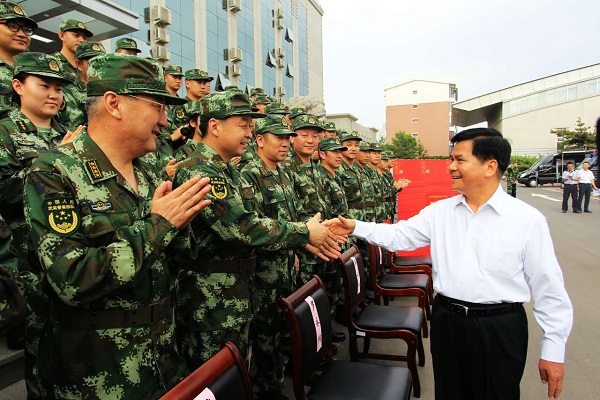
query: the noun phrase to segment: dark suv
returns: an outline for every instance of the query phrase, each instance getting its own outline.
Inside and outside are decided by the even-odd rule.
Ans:
[[[561,153],[548,155],[543,157],[531,167],[519,174],[518,182],[526,185],[530,187],[535,187],[539,184],[556,183],[560,183],[562,173],[566,166],[567,162],[571,161],[574,165],[578,165],[585,159],[592,159],[596,154],[596,150],[584,150],[580,151],[566,151]]]

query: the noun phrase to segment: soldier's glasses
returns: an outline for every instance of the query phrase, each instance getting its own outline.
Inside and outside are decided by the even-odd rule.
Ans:
[[[30,36],[32,35],[34,30],[32,27],[24,25],[19,24],[15,22],[0,22],[0,24],[5,25],[9,28],[9,30],[15,33],[19,32],[19,30],[22,30],[25,35]]]
[[[162,113],[165,109],[165,104],[159,102],[144,98],[133,95],[126,95],[129,97],[136,98],[134,99],[142,100],[147,102],[152,103],[160,107],[159,112]]]

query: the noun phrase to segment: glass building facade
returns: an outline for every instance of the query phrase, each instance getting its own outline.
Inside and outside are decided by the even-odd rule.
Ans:
[[[140,16],[140,30],[125,36],[134,38],[142,51],[141,56],[149,56],[155,46],[150,41],[150,24],[144,17],[145,10],[154,5],[166,7],[171,13],[171,24],[166,27],[169,37],[169,43],[164,45],[169,52],[169,60],[164,64],[180,64],[184,70],[195,68],[206,69],[211,76],[226,78],[243,90],[253,87],[262,87],[268,95],[285,99],[298,96],[310,96],[322,99],[322,76],[315,76],[316,82],[320,82],[320,91],[309,93],[310,68],[308,43],[311,30],[309,24],[319,27],[313,31],[321,32],[322,9],[316,0],[196,0],[112,0],[117,4]],[[233,48],[240,49],[242,56],[241,61],[229,61],[228,51]],[[199,37],[205,45],[200,46],[196,43]],[[321,63],[319,72],[322,68],[322,53],[317,58]],[[229,37],[229,32],[235,32],[236,38]],[[322,52],[322,45],[314,51]],[[213,89],[218,82],[215,78]],[[114,37],[113,43],[120,37]]]

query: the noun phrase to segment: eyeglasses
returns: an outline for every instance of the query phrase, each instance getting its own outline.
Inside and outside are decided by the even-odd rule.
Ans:
[[[160,107],[159,110],[160,113],[164,112],[165,108],[165,103],[163,103],[140,97],[133,95],[126,95],[129,97],[136,98],[134,99],[142,100],[147,102],[152,103]]]
[[[5,25],[9,28],[9,30],[15,33],[18,33],[21,29],[25,35],[30,36],[33,34],[34,28],[33,28],[29,26],[19,24],[15,22],[0,22],[0,24]]]

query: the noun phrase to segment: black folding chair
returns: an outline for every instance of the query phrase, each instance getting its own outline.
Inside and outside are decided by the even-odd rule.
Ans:
[[[357,247],[353,246],[337,259],[343,273],[345,297],[344,306],[344,315],[349,335],[349,344],[350,356],[353,361],[363,358],[381,359],[406,362],[412,376],[414,396],[420,398],[420,382],[417,369],[416,354],[418,352],[419,365],[423,367],[425,358],[421,330],[424,316],[422,308],[409,306],[397,306],[393,307],[366,303],[365,285],[366,281],[362,257]],[[384,339],[402,339],[407,345],[407,352],[403,355],[386,354],[369,352],[371,338]],[[363,352],[359,352],[357,340],[359,336],[364,338]]]
[[[408,368],[335,360],[331,353],[331,327],[329,303],[322,281],[316,276],[289,297],[278,300],[290,325],[292,341],[293,379],[294,392],[296,400],[366,400],[409,399],[412,379]],[[314,372],[323,367],[320,378],[313,384],[307,394],[305,388],[308,377],[313,376]]]

